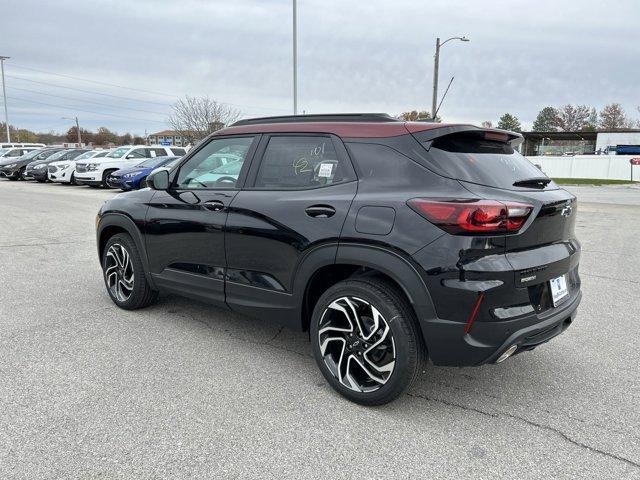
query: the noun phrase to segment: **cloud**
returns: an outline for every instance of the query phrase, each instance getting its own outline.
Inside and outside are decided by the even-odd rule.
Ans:
[[[613,4],[591,1],[443,1],[416,2],[407,0],[354,2],[334,0],[298,0],[299,24],[299,105],[307,112],[384,111],[395,114],[408,109],[430,109],[434,38],[467,35],[471,43],[450,42],[441,49],[440,94],[452,76],[456,78],[440,112],[445,120],[478,123],[484,120],[496,121],[503,112],[511,112],[529,126],[542,106],[576,103],[599,107],[616,100],[633,116],[640,101],[636,65],[640,31],[628,19],[640,18],[640,5],[634,0],[623,0]],[[45,2],[24,0],[3,5],[3,26],[0,36],[1,54],[11,56],[6,67],[11,122],[23,128],[64,130],[67,126],[61,117],[78,115],[86,128],[106,127],[136,133],[163,129],[172,102],[181,95],[205,95],[238,106],[247,117],[291,113],[291,4],[290,0],[184,1],[69,1]],[[30,70],[23,67],[103,82],[99,84]]]

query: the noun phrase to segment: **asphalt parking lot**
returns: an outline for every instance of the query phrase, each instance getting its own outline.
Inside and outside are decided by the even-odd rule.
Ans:
[[[517,356],[500,365],[461,369],[429,367],[410,393],[384,408],[364,408],[343,400],[326,384],[311,358],[307,336],[177,297],[165,296],[154,307],[130,313],[114,307],[103,286],[94,240],[94,218],[101,203],[116,192],[86,188],[0,180],[0,478],[157,478],[178,477],[221,478],[409,478],[640,478],[640,278],[640,189],[625,187],[569,187],[580,199],[577,233],[584,247],[581,268],[584,296],[577,320],[563,335],[532,352]]]

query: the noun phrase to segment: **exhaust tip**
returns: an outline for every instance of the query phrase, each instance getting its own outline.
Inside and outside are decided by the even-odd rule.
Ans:
[[[504,361],[514,354],[518,347],[517,345],[512,345],[504,351],[502,355],[496,360],[496,364],[500,363]]]

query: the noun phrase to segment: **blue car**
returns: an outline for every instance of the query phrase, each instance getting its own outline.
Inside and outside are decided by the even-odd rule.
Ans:
[[[109,175],[107,179],[107,184],[112,188],[119,188],[123,190],[134,190],[146,187],[146,178],[150,172],[159,167],[169,168],[176,164],[181,157],[171,156],[162,156],[148,159],[134,167],[118,170]]]

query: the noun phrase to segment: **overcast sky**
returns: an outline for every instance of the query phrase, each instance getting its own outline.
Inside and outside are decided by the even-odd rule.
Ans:
[[[640,117],[636,108],[640,103],[640,2],[636,0],[597,1],[583,0],[492,1],[416,0],[298,0],[299,40],[299,109],[311,113],[371,111],[395,114],[412,109],[430,109],[435,37],[469,36],[471,43],[449,42],[441,51],[440,94],[452,76],[456,77],[440,113],[445,121],[479,123],[487,119],[495,123],[503,112],[513,112],[528,128],[542,106],[574,103],[600,107],[611,102],[620,102],[632,118]],[[68,0],[44,1],[24,0],[3,3],[0,36],[0,55],[12,57],[5,65],[10,124],[41,131],[65,131],[71,123],[60,118],[78,115],[83,128],[109,127],[119,132],[150,133],[165,128],[172,101],[183,95],[205,95],[238,107],[246,117],[285,114],[292,112],[291,0],[74,1]]]

